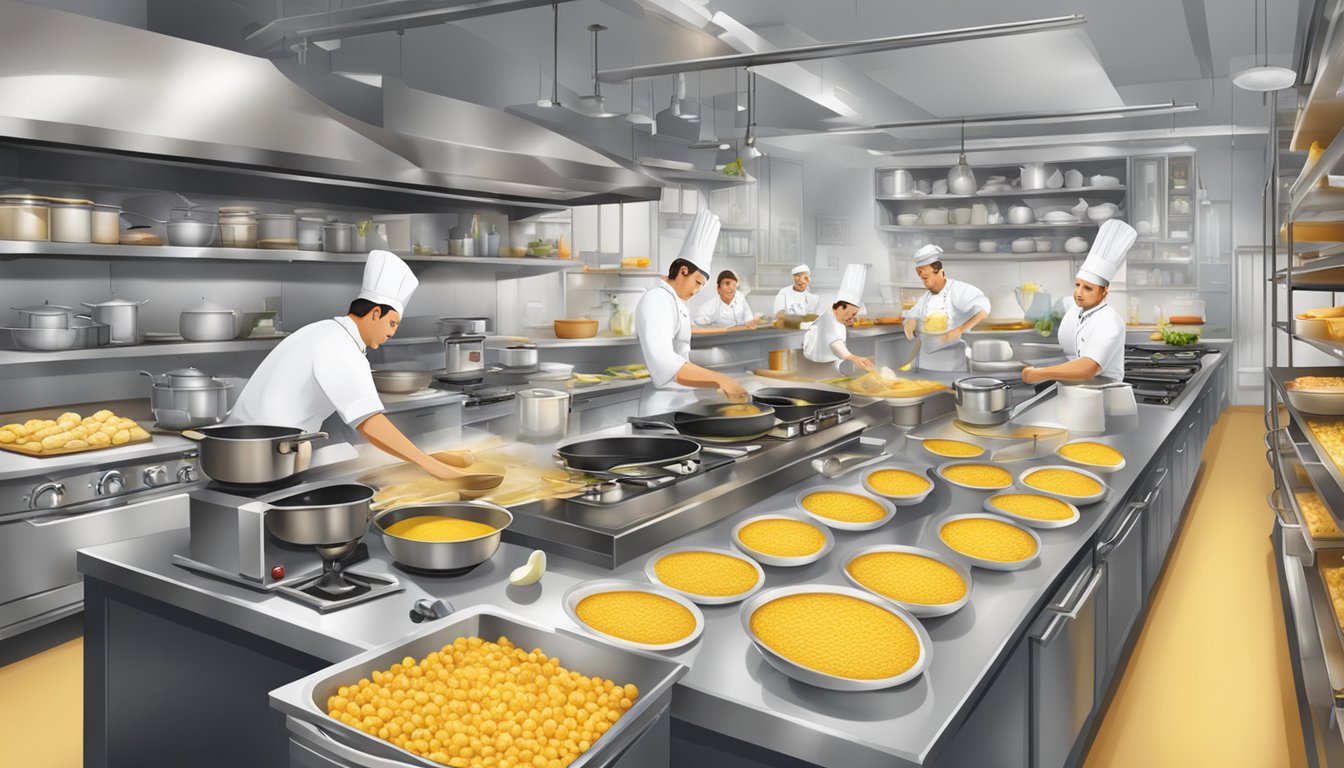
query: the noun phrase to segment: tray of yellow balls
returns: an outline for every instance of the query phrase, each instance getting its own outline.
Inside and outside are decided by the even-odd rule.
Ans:
[[[1040,529],[1050,529],[1066,527],[1077,522],[1081,516],[1078,507],[1068,501],[1037,493],[1008,492],[992,495],[985,500],[983,506],[986,512],[1005,516],[1028,527]]]
[[[633,650],[661,652],[675,650],[695,641],[703,631],[704,618],[697,606],[685,597],[661,586],[616,579],[599,579],[576,584],[564,596],[562,601],[565,612],[580,628],[610,643]]]
[[[863,486],[869,493],[883,498],[898,506],[906,506],[918,504],[925,500],[933,490],[935,483],[921,470],[914,467],[891,464],[883,464],[865,474],[862,481]]]
[[[348,764],[351,752],[413,766],[480,765],[484,748],[519,765],[531,765],[538,755],[574,768],[607,764],[643,734],[668,706],[674,684],[688,668],[669,659],[629,651],[579,633],[539,625],[493,607],[479,606],[462,610],[393,642],[354,656],[269,692],[271,706],[289,716],[290,734],[334,763]]]
[[[876,595],[850,587],[813,584],[781,587],[763,591],[744,602],[739,615],[744,631],[767,663],[783,674],[802,683],[838,691],[870,691],[901,685],[919,677],[930,665],[932,645],[926,630],[909,612]]]
[[[965,558],[974,566],[992,570],[1008,571],[1022,569],[1037,560],[1042,543],[1036,533],[1002,516],[984,513],[970,513],[950,516],[939,523],[938,534],[940,541],[952,551]]]
[[[1013,480],[1012,474],[1007,470],[992,463],[976,461],[955,461],[944,463],[936,468],[937,475],[949,483],[967,489],[981,491],[999,491],[1011,487]]]
[[[700,605],[720,605],[738,602],[751,596],[763,586],[765,579],[764,571],[756,561],[740,554],[707,547],[679,547],[656,552],[645,564],[645,574],[651,582],[675,592]]]
[[[884,498],[880,499],[856,492],[849,487],[834,485],[822,485],[803,490],[796,495],[795,500],[797,507],[814,520],[834,529],[852,531],[863,531],[872,530],[882,526],[894,517],[897,509],[892,502]]]
[[[21,424],[16,423],[0,426],[0,449],[41,458],[58,456],[137,444],[150,441],[152,436],[133,420],[119,416],[104,408],[87,417],[82,417],[76,412],[61,413],[56,419],[31,419]]]
[[[1079,505],[1088,505],[1101,500],[1105,495],[1108,487],[1100,477],[1092,472],[1075,467],[1062,465],[1046,465],[1026,469],[1018,476],[1018,485],[1025,490],[1053,497]]]
[[[1096,472],[1104,473],[1117,472],[1126,466],[1125,457],[1120,451],[1104,443],[1089,439],[1067,441],[1055,449],[1055,454],[1060,458],[1074,464],[1088,468]]]
[[[835,545],[834,537],[828,527],[792,515],[780,514],[763,514],[745,520],[732,527],[731,538],[733,546],[763,565],[779,567],[794,567],[806,565],[819,560],[831,551]]]
[[[901,545],[876,545],[855,551],[843,568],[844,577],[855,586],[888,600],[917,617],[933,617],[947,615],[960,609],[969,601],[972,587],[970,570],[948,558],[927,549]]]

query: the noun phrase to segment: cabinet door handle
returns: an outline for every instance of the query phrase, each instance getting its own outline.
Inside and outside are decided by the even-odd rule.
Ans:
[[[1277,488],[1269,493],[1267,497],[1267,503],[1275,513],[1280,527],[1285,530],[1300,531],[1302,527],[1301,523],[1294,520],[1290,517],[1288,511],[1280,502],[1281,494],[1281,489]]]
[[[1116,546],[1128,536],[1137,523],[1143,510],[1147,506],[1146,502],[1132,502],[1129,506],[1129,513],[1117,530],[1115,534],[1099,544],[1096,549],[1096,555],[1103,562],[1107,559]]]
[[[1105,569],[1104,564],[1095,567],[1091,578],[1087,585],[1079,594],[1071,606],[1049,606],[1048,610],[1070,620],[1077,618],[1082,608],[1087,602],[1100,584],[1104,576]]]

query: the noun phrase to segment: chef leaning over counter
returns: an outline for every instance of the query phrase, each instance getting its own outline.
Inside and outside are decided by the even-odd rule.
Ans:
[[[840,287],[830,308],[820,313],[819,317],[806,331],[803,341],[803,355],[807,363],[807,373],[814,378],[823,378],[842,373],[840,367],[843,362],[850,362],[865,370],[872,370],[874,366],[873,360],[850,353],[846,345],[847,327],[859,313],[868,269],[867,264],[851,264],[846,267]]]
[[[1068,361],[1058,365],[1040,368],[1028,367],[1021,372],[1025,383],[1038,383],[1043,381],[1080,382],[1100,377],[1113,381],[1121,381],[1124,377],[1125,319],[1107,303],[1108,285],[1124,262],[1127,253],[1138,235],[1133,227],[1115,218],[1103,223],[1084,263],[1076,274],[1074,293],[1075,305],[1062,318],[1059,327],[1059,340]]]
[[[776,296],[773,307],[776,326],[782,325],[786,315],[802,316],[819,314],[820,297],[809,289],[811,279],[810,268],[805,264],[800,264],[792,269],[793,286],[780,289]]]
[[[668,275],[643,294],[635,311],[635,329],[651,380],[645,391],[643,407],[647,412],[670,409],[684,402],[695,388],[718,388],[733,400],[745,400],[747,393],[743,386],[726,374],[710,370],[690,362],[691,315],[686,302],[708,282],[714,249],[720,228],[719,217],[702,209],[692,223],[678,256],[670,266]]]
[[[754,330],[757,326],[756,319],[739,287],[738,275],[729,270],[724,270],[717,276],[715,293],[699,304],[695,317],[693,333],[717,333],[742,330]]]
[[[974,285],[948,277],[941,261],[942,248],[929,243],[914,253],[915,272],[927,290],[905,316],[904,329],[907,339],[913,339],[916,330],[922,330],[927,334],[942,333],[936,340],[927,340],[922,344],[917,361],[917,369],[936,371],[967,371],[965,344],[961,339],[963,334],[988,316],[991,306],[985,294]]]
[[[377,393],[366,354],[368,349],[377,349],[397,332],[406,304],[419,283],[407,265],[390,251],[372,250],[365,267],[361,289],[344,316],[319,321],[299,329],[270,352],[244,388],[225,423],[233,425],[255,424],[293,426],[314,433],[333,412],[379,449],[418,466],[436,477],[447,478],[463,474],[456,467],[467,466],[473,460],[469,453],[442,452],[443,462],[418,449],[383,413],[383,404]]]

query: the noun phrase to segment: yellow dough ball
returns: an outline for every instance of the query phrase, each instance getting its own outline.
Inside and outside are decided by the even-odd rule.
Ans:
[[[112,445],[122,445],[127,443],[131,440],[129,430],[123,429],[116,432],[112,437]]]
[[[136,426],[130,429],[131,441],[148,439],[150,436],[148,432],[139,426]]]
[[[43,450],[54,450],[64,446],[68,439],[62,434],[55,434],[42,439],[40,444]]]
[[[109,435],[105,434],[101,432],[95,432],[88,437],[88,441],[92,446],[99,447],[106,446],[111,444],[111,438]]]
[[[15,443],[18,438],[19,437],[9,430],[0,430],[0,443],[7,444]]]
[[[65,444],[64,448],[68,450],[81,449],[90,447],[90,443],[82,439],[72,439]]]
[[[110,410],[103,409],[92,414],[90,418],[99,422],[104,422],[114,415]]]

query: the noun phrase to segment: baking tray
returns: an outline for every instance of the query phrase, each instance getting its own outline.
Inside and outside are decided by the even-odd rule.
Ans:
[[[837,530],[854,531],[866,531],[880,528],[895,516],[897,508],[893,501],[883,496],[875,496],[861,493],[850,487],[838,485],[820,485],[804,489],[795,495],[795,505],[798,511],[818,523]],[[848,522],[826,517],[807,509],[804,504],[805,499],[816,493],[832,493],[852,495],[876,503],[883,509],[884,513],[878,520],[866,522]]]
[[[641,693],[632,707],[571,766],[579,768],[604,764],[619,755],[668,708],[674,684],[689,670],[686,666],[652,654],[621,649],[575,632],[537,625],[507,612],[482,605],[465,609],[403,638],[365,652],[269,692],[270,706],[297,720],[317,727],[339,743],[373,756],[429,768],[442,766],[327,716],[325,701],[341,687],[371,676],[374,670],[386,670],[407,656],[420,659],[463,636],[477,636],[493,641],[503,635],[520,648],[539,648],[549,656],[558,657],[567,669],[636,685]]]
[[[1344,627],[1341,627],[1341,619],[1339,609],[1330,598],[1330,589],[1325,577],[1325,569],[1330,568],[1337,568],[1344,567],[1344,549],[1321,549],[1316,552],[1315,563],[1315,569],[1318,573],[1324,592],[1325,597],[1331,608],[1334,629],[1341,645],[1344,645]]]
[[[708,547],[688,546],[674,546],[657,551],[647,559],[644,570],[645,575],[651,583],[681,595],[691,601],[701,605],[721,605],[739,602],[753,595],[765,584],[765,574],[759,563],[749,556],[736,552]],[[679,589],[664,582],[657,576],[656,565],[664,556],[686,552],[700,552],[731,557],[749,564],[756,571],[757,579],[754,585],[745,591],[733,595],[717,596],[699,594]]]
[[[815,562],[826,556],[835,547],[835,538],[829,527],[808,517],[794,514],[767,513],[749,518],[736,524],[731,531],[731,541],[734,547],[744,554],[762,564],[777,567],[797,567]],[[772,555],[754,550],[740,540],[739,535],[742,529],[754,522],[772,519],[780,519],[806,523],[821,531],[824,540],[821,549],[812,554],[799,556],[784,556]]]
[[[1083,468],[1078,465],[1064,464],[1066,465],[1044,465],[1032,467],[1021,472],[1016,479],[1017,487],[1021,488],[1025,493],[1032,493],[1046,496],[1068,502],[1076,506],[1086,506],[1097,502],[1104,498],[1109,490],[1109,485],[1096,473]],[[1073,472],[1099,483],[1100,489],[1097,493],[1087,496],[1075,496],[1043,489],[1028,484],[1027,479],[1030,475],[1045,470],[1064,470]]]
[[[569,589],[562,598],[563,607],[568,617],[579,627],[610,644],[629,649],[655,652],[676,650],[697,641],[703,631],[705,623],[703,614],[696,605],[680,593],[658,583],[653,584],[617,579],[596,579],[577,584]],[[647,644],[607,634],[583,621],[577,613],[578,604],[588,597],[611,592],[640,592],[655,595],[673,601],[690,612],[695,621],[695,626],[691,633],[684,638],[665,644]]]
[[[949,516],[939,521],[936,533],[938,542],[954,556],[970,562],[973,566],[995,571],[1013,571],[1025,568],[1039,559],[1042,546],[1040,536],[1032,529],[1023,525],[1015,519],[1000,514],[980,513],[970,513]],[[941,532],[943,527],[953,522],[972,519],[990,520],[1008,525],[1027,533],[1035,541],[1035,549],[1032,555],[1022,560],[1009,562],[985,559],[973,556],[952,548],[942,537]]]
[[[973,588],[972,574],[968,568],[949,557],[933,551],[917,547],[898,545],[877,545],[863,548],[856,551],[841,565],[842,575],[854,586],[902,608],[916,617],[935,617],[951,614],[963,607],[970,601]],[[849,567],[853,561],[865,555],[882,553],[899,553],[920,556],[940,563],[954,570],[965,584],[965,594],[959,600],[943,604],[930,604],[905,602],[882,594],[862,583],[849,572]]]
[[[23,456],[35,458],[48,458],[79,453],[86,453],[117,448],[123,448],[152,441],[153,437],[150,435],[142,439],[134,440],[117,445],[110,444],[103,446],[90,446],[82,448],[68,449],[59,449],[37,453],[21,450],[13,444],[6,444],[0,443],[0,450]]]

